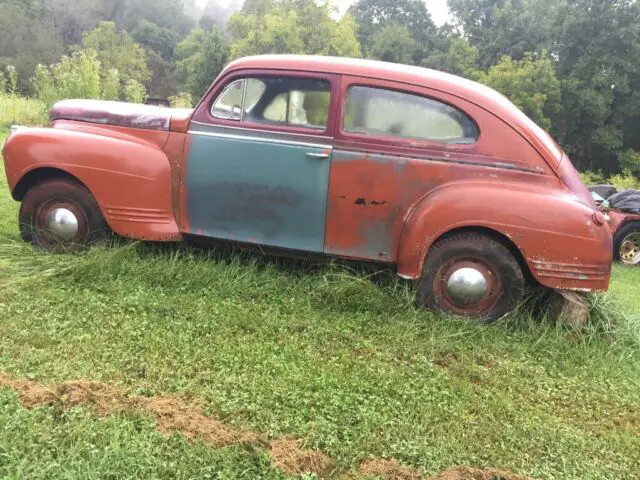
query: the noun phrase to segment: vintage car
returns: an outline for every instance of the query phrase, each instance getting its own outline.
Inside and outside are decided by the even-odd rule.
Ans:
[[[277,55],[245,58],[229,63],[193,110],[177,110],[146,105],[80,100],[61,101],[50,110],[50,128],[18,128],[7,140],[3,150],[7,178],[13,198],[21,203],[19,219],[22,238],[45,250],[72,249],[93,244],[113,232],[121,236],[152,241],[217,239],[276,248],[283,253],[312,254],[388,264],[403,278],[417,281],[417,303],[432,309],[488,321],[502,317],[519,304],[528,281],[553,289],[590,292],[608,289],[612,258],[612,232],[568,158],[552,138],[504,97],[486,86],[438,71],[381,62],[325,57]]]
[[[625,265],[634,266],[640,264],[640,190],[621,190],[611,185],[594,185],[589,187],[596,204],[605,215],[612,231],[613,239],[613,260]]]

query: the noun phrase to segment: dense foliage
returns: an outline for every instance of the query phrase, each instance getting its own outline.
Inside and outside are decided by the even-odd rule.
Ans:
[[[579,168],[607,175],[640,173],[640,77],[640,4],[635,0],[449,0],[452,23],[437,27],[422,0],[361,0],[353,2],[346,15],[339,15],[331,2],[308,0],[210,0],[205,4],[191,0],[0,0],[0,90],[8,91],[12,84],[19,94],[36,96],[48,103],[72,94],[108,99],[142,99],[146,96],[172,97],[175,104],[195,103],[226,63],[240,56],[269,53],[300,53],[372,58],[435,68],[483,82],[504,94],[555,137]]]

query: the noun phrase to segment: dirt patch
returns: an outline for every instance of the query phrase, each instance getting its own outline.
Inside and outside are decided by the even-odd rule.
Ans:
[[[119,390],[97,382],[81,381],[64,382],[56,387],[56,394],[61,405],[65,408],[69,408],[78,405],[89,405],[94,408],[102,415],[119,412],[127,408],[135,407],[135,397],[125,397]]]
[[[438,475],[429,479],[430,480],[534,480],[530,477],[524,476],[520,476],[508,471],[496,469],[480,469],[463,466],[459,466],[442,472]]]
[[[10,388],[17,392],[23,405],[28,408],[32,408],[41,405],[47,405],[57,403],[57,396],[54,390],[51,388],[32,381],[20,379],[15,379],[3,373],[0,373],[0,386]]]
[[[291,476],[309,473],[315,473],[321,478],[329,474],[333,468],[333,461],[325,454],[318,451],[303,449],[299,441],[293,438],[284,438],[271,442],[270,454],[272,459],[272,465],[281,470],[286,474]]]
[[[183,433],[188,438],[194,439],[199,438],[206,442],[219,446],[233,444],[267,445],[266,439],[261,435],[255,432],[238,430],[212,417],[205,415],[200,406],[186,404],[181,401],[171,397],[153,397],[149,398],[139,398],[139,405],[155,416],[158,430],[168,435],[176,431]]]
[[[106,415],[120,412],[126,409],[136,409],[145,411],[154,417],[157,429],[166,435],[176,432],[180,432],[190,439],[199,439],[218,446],[233,444],[267,445],[266,440],[258,433],[236,429],[212,417],[205,415],[200,406],[187,404],[178,399],[170,397],[150,397],[128,396],[116,388],[101,383],[80,380],[67,382],[52,386],[47,386],[28,380],[15,379],[0,372],[0,385],[11,388],[18,393],[22,404],[28,408],[46,405],[56,405],[62,408],[84,405],[94,408],[99,415]]]
[[[423,478],[420,473],[408,467],[403,466],[395,459],[386,460],[384,459],[370,459],[361,463],[358,472],[363,475],[377,477],[383,480],[419,480]]]

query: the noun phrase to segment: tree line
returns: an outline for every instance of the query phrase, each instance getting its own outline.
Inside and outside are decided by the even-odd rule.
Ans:
[[[636,0],[448,0],[452,22],[437,27],[422,0],[358,0],[343,16],[329,3],[311,0],[234,0],[225,7],[211,0],[202,12],[192,0],[0,0],[0,88],[39,98],[48,104],[60,98],[79,97],[141,101],[147,95],[172,98],[173,104],[186,105],[195,103],[228,61],[247,55],[274,53],[293,53],[363,57],[442,70],[484,83],[500,91],[556,138],[580,170],[602,171],[605,175],[640,172],[640,3]]]

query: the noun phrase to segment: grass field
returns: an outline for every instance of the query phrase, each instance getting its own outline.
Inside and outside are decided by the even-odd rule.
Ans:
[[[373,279],[341,267],[309,265],[254,256],[125,243],[79,256],[40,254],[19,240],[16,223],[17,204],[11,200],[4,177],[0,184],[0,386],[0,478],[284,478],[283,470],[274,466],[274,440],[293,437],[306,449],[323,451],[333,463],[322,471],[334,478],[361,478],[377,470],[357,467],[369,458],[394,459],[427,477],[458,465],[501,468],[540,479],[640,479],[640,300],[637,293],[640,269],[615,268],[611,294],[592,299],[598,310],[609,313],[581,335],[551,322],[519,315],[489,327],[437,316],[412,307],[410,287],[391,278]],[[223,441],[214,433],[222,426],[235,432],[255,432],[261,441]],[[179,402],[189,421],[151,405],[163,397]],[[209,433],[198,440],[185,438],[179,431]],[[410,472],[396,470],[395,478],[419,478]],[[83,390],[74,380],[97,382]]]

